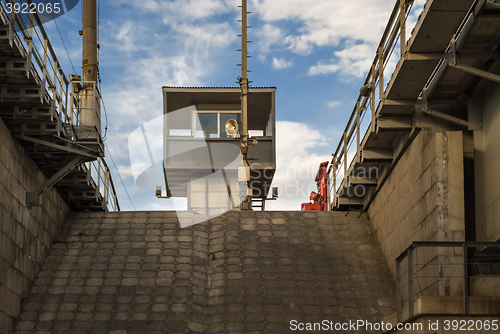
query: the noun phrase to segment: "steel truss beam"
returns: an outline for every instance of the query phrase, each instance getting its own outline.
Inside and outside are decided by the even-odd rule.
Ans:
[[[485,71],[466,65],[460,64],[454,65],[450,64],[451,67],[461,70],[470,74],[472,74],[488,80],[494,81],[495,82],[500,83],[500,75],[498,75]]]
[[[34,192],[27,192],[26,200],[26,204],[28,208],[35,206],[40,206],[39,200],[39,196],[46,191],[79,165],[84,162],[88,157],[81,155],[75,158],[49,179],[35,190]]]
[[[75,153],[81,155],[95,159],[97,159],[98,156],[96,154],[87,152],[87,151],[82,150],[65,146],[56,144],[46,141],[22,135],[16,135],[15,137],[19,139],[33,142],[42,145],[54,148],[60,150],[66,151],[71,153]]]
[[[415,100],[407,99],[383,99],[382,103],[385,105],[397,106],[406,105],[422,105],[425,103],[421,96],[419,98]],[[452,99],[429,99],[428,101],[427,99],[427,104],[433,105],[452,106],[459,105],[461,104],[460,100]]]
[[[452,123],[459,124],[457,125],[468,127],[470,123],[466,120],[461,119],[457,117],[453,116],[437,111],[430,109],[426,110],[422,109],[423,112],[430,115],[437,117]]]
[[[486,6],[488,6],[492,8],[500,9],[500,0],[486,0]]]
[[[420,60],[443,59],[447,59],[450,67],[461,70],[470,74],[486,79],[500,83],[500,75],[495,74],[466,65],[460,64],[460,59],[493,59],[500,58],[500,52],[457,52],[454,39],[451,40],[450,47],[450,52],[442,53],[413,53],[407,52],[404,56],[404,60]],[[492,4],[499,6],[497,2]]]

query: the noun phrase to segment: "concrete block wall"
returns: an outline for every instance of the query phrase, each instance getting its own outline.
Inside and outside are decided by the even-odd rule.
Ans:
[[[433,132],[422,130],[409,147],[370,206],[368,213],[393,278],[395,280],[395,259],[414,241],[464,241],[464,232],[463,147],[462,132]],[[434,278],[421,278],[418,283],[418,289],[427,290],[427,294],[437,294],[442,295],[459,293],[459,283],[438,279],[438,269],[451,276],[460,275],[458,266],[443,265],[452,262],[460,262],[461,254],[454,254],[453,250],[433,249],[419,250],[416,257],[419,264],[431,264],[421,274],[425,276],[430,275]]]
[[[27,190],[31,191],[44,182],[46,178],[17,141],[12,136],[4,122],[0,118],[0,333],[8,333],[13,329],[14,320],[19,316],[23,300],[27,295],[31,285],[44,260],[53,238],[69,209],[67,205],[54,188],[49,191],[41,197],[41,206],[27,210],[25,197]]]

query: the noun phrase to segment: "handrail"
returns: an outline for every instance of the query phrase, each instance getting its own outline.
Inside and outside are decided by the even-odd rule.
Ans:
[[[91,178],[93,169],[99,176],[97,178],[97,187],[96,200],[98,200],[99,193],[101,195],[105,202],[108,208],[113,211],[120,211],[120,206],[117,197],[115,186],[111,176],[110,170],[105,160],[105,159],[99,157],[96,161],[88,162],[89,166],[87,170]]]
[[[70,81],[65,74],[56,55],[55,51],[43,26],[38,14],[7,13],[5,9],[6,4],[23,3],[32,4],[32,0],[1,0],[0,9],[10,22],[9,40],[10,46],[17,44],[27,61],[25,70],[28,77],[32,76],[41,87],[39,95],[41,104],[50,103],[50,117],[57,120],[57,136],[65,140],[70,139],[74,140],[75,128],[80,126],[79,111],[77,107],[78,101],[69,84],[77,84],[82,81]],[[108,166],[102,157],[97,160],[89,163],[88,171],[91,175],[92,168],[97,171],[97,175],[91,176],[97,178],[97,185],[103,183],[104,187],[98,187],[97,193],[101,195],[107,204],[107,209],[116,211],[120,209],[114,184]],[[101,162],[105,168],[96,168]],[[102,129],[97,129],[100,135]],[[100,94],[96,86],[95,91]],[[30,26],[25,25],[28,21]]]
[[[329,182],[332,186],[330,200],[330,210],[336,205],[337,197],[342,196],[342,186],[348,186],[348,181],[347,175],[354,162],[361,162],[361,145],[370,133],[376,131],[376,117],[377,111],[385,97],[384,72],[394,54],[394,49],[399,45],[400,60],[405,55],[408,49],[406,33],[406,22],[413,9],[414,0],[397,0],[383,34],[370,69],[365,80],[364,85],[357,99],[340,141],[333,155],[328,172],[329,176]],[[453,39],[459,41],[462,33],[466,28],[470,18],[475,14],[474,9],[482,6],[485,0],[476,0],[459,26]],[[363,138],[361,138],[361,121],[366,116],[368,103],[371,113],[371,117]],[[423,88],[423,95],[427,88],[431,87],[436,74],[445,60],[442,58]],[[356,139],[356,151],[355,160],[348,166],[347,158],[350,146]],[[343,172],[343,180],[337,185],[337,179]],[[451,50],[449,45],[445,53]],[[410,43],[413,34],[409,36]],[[377,100],[379,106],[375,106]],[[423,5],[423,10],[427,7]],[[338,168],[342,164],[342,169]]]
[[[360,92],[350,117],[344,130],[343,135],[333,155],[330,166],[328,171],[330,183],[333,187],[333,196],[330,196],[330,208],[336,203],[337,193],[337,178],[342,170],[343,171],[344,177],[342,184],[347,182],[347,178],[348,166],[347,157],[350,146],[356,138],[356,154],[355,159],[360,162],[360,148],[362,140],[361,135],[361,123],[364,118],[367,111],[367,106],[370,102],[371,119],[370,117],[369,129],[375,130],[375,116],[376,110],[375,102],[377,95],[377,86],[378,88],[378,100],[384,99],[384,71],[392,55],[395,45],[394,40],[399,35],[400,54],[404,55],[406,48],[406,20],[412,8],[413,0],[397,0],[378,46],[378,49],[364,83],[364,87],[366,87],[366,92]],[[338,169],[339,165],[343,165],[343,170]]]
[[[408,311],[409,318],[414,317],[414,301],[415,295],[413,289],[414,276],[419,272],[421,268],[414,271],[414,255],[418,248],[461,248],[463,260],[460,264],[463,268],[462,274],[463,284],[462,299],[463,297],[463,314],[469,314],[469,299],[470,295],[469,266],[470,266],[468,252],[469,248],[496,248],[500,249],[500,242],[455,241],[415,241],[400,254],[396,259],[396,306],[397,322],[402,323],[402,301],[401,270],[401,263],[407,258],[407,270],[405,273],[407,277]],[[457,263],[443,263],[442,266],[448,265],[457,265]],[[428,266],[433,259],[422,265],[422,267]],[[458,255],[455,251],[454,255]],[[436,278],[439,278],[436,273]]]

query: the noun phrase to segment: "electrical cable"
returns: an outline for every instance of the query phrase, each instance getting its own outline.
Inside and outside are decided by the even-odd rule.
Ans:
[[[114,161],[108,146],[104,143],[106,149],[107,149],[116,171],[118,175],[130,201],[135,211],[136,209],[134,204],[132,201],[127,189],[119,172]],[[55,17],[52,12],[53,20],[57,29],[67,55],[75,74],[76,70],[73,63],[68,50],[64,41],[64,39],[57,24]],[[101,94],[101,99],[104,111],[105,117],[105,133],[103,137],[103,142],[105,142],[107,134],[108,124],[108,119],[107,110],[104,101]],[[98,19],[97,40],[99,46],[100,16],[100,0],[98,0],[98,9],[97,7],[98,15]],[[100,49],[98,46],[98,61],[99,59],[99,53]],[[99,77],[99,88],[101,82]],[[48,5],[47,0],[45,1]]]
[[[105,146],[107,149],[112,162],[118,175],[123,186],[131,204],[133,205],[134,211],[138,211],[137,210],[132,200],[128,191],[122,178],[120,174],[113,158],[110,151],[108,146],[106,144]]]
[[[72,61],[70,55],[63,38],[54,16],[52,12],[51,15],[53,18],[53,22],[54,22],[60,37],[63,44],[65,50],[67,54],[68,58],[69,59],[74,72],[75,74],[76,72],[76,70]],[[48,4],[47,0],[44,1],[46,2],[48,6]]]

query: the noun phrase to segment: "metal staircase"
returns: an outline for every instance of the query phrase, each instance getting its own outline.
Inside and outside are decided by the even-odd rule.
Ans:
[[[27,203],[36,205],[39,195],[51,186],[55,186],[74,211],[92,210],[96,211],[120,210],[109,170],[104,160],[104,144],[100,135],[100,129],[81,125],[78,104],[78,92],[82,82],[78,76],[74,75],[68,80],[62,69],[47,35],[37,15],[28,13],[24,18],[6,13],[3,0],[0,9],[0,115],[14,137],[20,142],[24,149],[47,177],[48,181],[40,187],[27,194]],[[98,136],[88,136],[92,133],[98,133]]]
[[[497,48],[500,25],[500,6],[497,0],[458,0],[452,3],[445,0],[428,0],[419,15],[416,25],[408,39],[406,32],[407,19],[413,7],[414,0],[403,0],[397,2],[382,38],[376,55],[339,144],[333,156],[329,171],[330,209],[335,210],[346,210],[354,205],[366,210],[409,145],[421,129],[438,124],[442,128],[463,130],[477,127],[477,116],[472,112],[468,112],[467,106],[475,103],[469,94],[482,78],[500,83],[500,76],[489,68],[500,55]],[[387,71],[391,58],[396,64],[393,72]],[[392,74],[388,81],[383,79],[387,74]],[[352,160],[347,156],[354,156]]]

